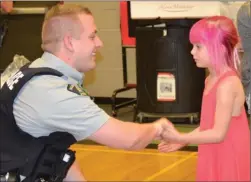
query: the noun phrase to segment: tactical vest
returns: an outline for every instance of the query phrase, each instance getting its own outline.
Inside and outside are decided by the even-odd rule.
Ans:
[[[21,88],[34,76],[47,75],[62,76],[62,73],[59,72],[50,68],[28,68],[29,65],[25,65],[10,78],[4,84],[0,91],[0,166],[0,174],[3,178],[7,174],[15,173],[18,178],[14,181],[19,181],[18,176],[21,175],[27,177],[22,181],[26,182],[45,181],[54,181],[61,182],[65,177],[69,168],[75,160],[75,152],[68,149],[73,143],[76,143],[76,139],[70,134],[66,132],[55,132],[50,135],[36,138],[21,130],[16,124],[13,113],[13,102]]]

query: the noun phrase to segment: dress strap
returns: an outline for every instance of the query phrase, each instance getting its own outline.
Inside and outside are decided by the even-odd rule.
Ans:
[[[230,76],[238,76],[238,75],[235,71],[231,70],[224,73],[224,74],[220,76],[220,77],[213,86],[210,90],[210,91],[207,92],[209,93],[217,88],[220,83],[226,78]]]
[[[230,76],[237,76],[238,78],[238,75],[235,71],[231,70],[226,72],[218,79],[218,80],[216,84],[218,85],[221,81]]]

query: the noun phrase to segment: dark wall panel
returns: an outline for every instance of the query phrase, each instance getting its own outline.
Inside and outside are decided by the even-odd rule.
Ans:
[[[7,29],[8,27],[7,33],[4,38],[2,46],[0,48],[0,71],[6,68],[10,62],[12,62],[15,54],[20,54],[25,56],[31,61],[41,56],[42,52],[41,47],[41,33],[42,25],[44,17],[44,14],[28,14],[26,15],[22,14],[16,15],[12,15],[0,14],[0,25],[5,21],[7,21]],[[14,8],[18,8],[20,7],[24,8],[39,7],[50,7],[58,2],[54,1],[49,2],[45,1],[43,2],[15,2]]]
[[[3,20],[7,21],[7,25],[8,29],[3,41],[2,47],[0,49],[0,69],[3,69],[12,61],[15,54],[19,54],[23,55],[32,61],[34,59],[40,56],[42,52],[41,47],[41,31],[44,15],[5,15],[0,17],[0,22],[4,21]]]

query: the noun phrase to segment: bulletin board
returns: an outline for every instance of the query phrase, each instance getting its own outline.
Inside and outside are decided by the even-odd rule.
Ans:
[[[130,37],[129,34],[129,21],[128,16],[129,18],[128,9],[128,5],[127,1],[121,1],[120,4],[120,18],[121,28],[122,44],[124,45],[131,46],[135,46],[136,42],[135,37]]]

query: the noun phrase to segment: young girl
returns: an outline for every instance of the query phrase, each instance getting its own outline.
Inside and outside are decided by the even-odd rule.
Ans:
[[[229,18],[222,16],[215,16],[200,20],[193,26],[190,32],[190,40],[193,45],[192,54],[196,64],[199,68],[208,68],[209,74],[205,81],[205,87],[203,95],[200,126],[192,132],[184,134],[179,133],[171,124],[163,134],[163,140],[159,145],[159,150],[163,152],[169,152],[177,150],[188,144],[198,144],[198,159],[196,181],[250,181],[250,133],[247,116],[244,107],[245,97],[241,81],[240,80],[238,67],[239,63],[236,46],[238,42],[238,38],[237,31],[233,23]]]

